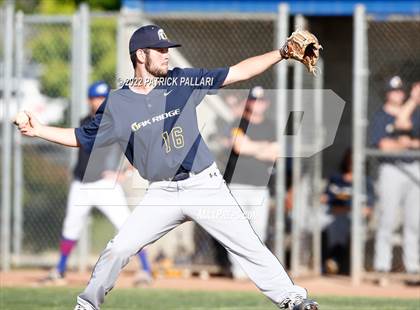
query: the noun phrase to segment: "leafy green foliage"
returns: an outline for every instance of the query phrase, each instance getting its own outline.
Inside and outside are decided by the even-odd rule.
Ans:
[[[78,6],[82,3],[87,3],[92,10],[99,11],[115,11],[120,9],[121,0],[53,0],[15,0],[15,4],[16,10],[20,10],[27,14],[71,14],[75,12]],[[0,5],[4,4],[4,0],[0,0]]]
[[[29,37],[28,50],[31,54],[33,62],[40,65],[41,69],[41,91],[48,96],[53,97],[67,97],[70,95],[71,77],[71,30],[69,26],[57,24],[59,25],[42,25],[30,30],[31,34]],[[104,80],[113,86],[115,80],[116,60],[116,20],[111,18],[103,19],[96,18],[91,21],[90,35],[91,69],[91,76],[90,81],[99,80]]]
[[[39,24],[26,29],[26,36],[27,40],[26,53],[31,58],[31,62],[39,65],[40,69],[41,91],[46,95],[50,97],[69,97],[71,84],[72,38],[72,33],[71,26],[67,24]],[[91,74],[89,81],[100,80],[104,80],[113,85],[115,79],[116,57],[116,50],[115,46],[116,36],[116,22],[114,18],[92,18],[90,22],[90,38],[91,66],[90,70]],[[78,6],[83,1],[71,0],[41,0],[39,1],[17,2],[17,8],[26,11],[34,11],[25,13],[57,14],[75,14]],[[92,10],[118,9],[119,5],[119,1],[111,0],[92,0],[87,2],[90,6]]]
[[[104,19],[96,19],[91,22],[91,30],[90,34],[91,42],[91,81],[102,80],[106,81],[109,85],[115,86],[116,66],[116,59],[117,55],[116,46],[116,19],[108,18]]]
[[[47,14],[71,14],[75,12],[77,7],[77,5],[76,1],[72,0],[40,0],[37,9],[40,13]]]

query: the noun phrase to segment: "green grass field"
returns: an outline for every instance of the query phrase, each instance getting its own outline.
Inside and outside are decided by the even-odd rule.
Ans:
[[[169,290],[135,289],[117,289],[107,296],[105,305],[100,309],[134,309],[143,310],[163,309],[168,310],[217,309],[221,310],[225,309],[234,310],[249,309],[262,310],[277,309],[262,295],[258,293],[240,292],[203,292],[193,291],[189,292]],[[60,309],[73,309],[75,298],[80,289],[54,288],[36,288],[32,289],[22,288],[1,288],[1,297],[0,310],[21,310],[43,309],[47,310]],[[420,300],[387,299],[383,298],[337,297],[321,297],[317,299],[321,306],[321,310],[353,309],[358,310],[364,309],[369,310],[420,310]]]

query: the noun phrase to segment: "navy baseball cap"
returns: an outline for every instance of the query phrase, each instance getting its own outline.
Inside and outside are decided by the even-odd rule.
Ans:
[[[98,81],[91,84],[88,90],[88,96],[89,98],[102,97],[107,97],[110,91],[110,87],[109,86],[106,82],[102,81]]]
[[[386,86],[385,88],[387,92],[397,90],[404,90],[404,85],[402,80],[400,76],[393,76],[387,81]]]
[[[148,25],[139,28],[134,32],[130,39],[129,44],[129,50],[130,54],[131,54],[139,49],[146,48],[167,48],[180,47],[181,45],[175,42],[170,42],[164,31],[161,27],[154,25]]]

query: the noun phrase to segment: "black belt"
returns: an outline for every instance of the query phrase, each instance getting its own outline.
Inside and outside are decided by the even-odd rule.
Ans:
[[[180,181],[188,179],[191,175],[190,171],[186,169],[182,166],[178,169],[178,170],[175,175],[171,180],[172,181]]]
[[[180,181],[188,179],[190,177],[190,173],[188,172],[179,172],[181,173],[177,173],[174,177],[173,179],[172,177],[172,181]]]

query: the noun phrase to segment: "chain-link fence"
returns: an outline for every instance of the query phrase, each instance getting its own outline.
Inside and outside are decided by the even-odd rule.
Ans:
[[[1,195],[1,261],[3,270],[7,270],[10,266],[10,250],[11,240],[10,236],[12,207],[11,206],[11,193],[10,164],[12,156],[11,146],[12,142],[11,124],[8,119],[8,115],[10,110],[9,102],[13,100],[13,87],[12,83],[13,69],[13,27],[13,6],[9,5],[3,9],[3,17],[1,21],[4,31],[2,34],[4,44],[2,44],[2,61],[1,100],[1,113],[2,127],[1,131],[2,137],[2,157],[1,184],[2,188]]]
[[[163,16],[150,16],[150,20],[167,30],[171,38],[178,42],[182,42],[182,47],[181,52],[188,61],[192,67],[214,68],[238,63],[242,60],[255,55],[259,55],[274,49],[276,31],[274,30],[276,18],[275,15],[246,16],[236,15],[232,15],[225,18],[222,16],[207,16],[191,18],[173,18],[169,19]],[[273,89],[275,81],[274,68],[252,80],[233,86],[236,88],[250,88],[256,85],[260,85],[267,89]]]
[[[4,32],[0,32],[0,78],[1,76],[0,85],[0,101],[3,102],[4,100],[3,82],[4,72],[4,38],[3,36]],[[4,8],[0,6],[0,22],[2,29],[5,29],[5,15]],[[0,188],[4,189],[3,178],[3,163],[0,168],[0,173],[2,177],[0,181]],[[0,142],[3,147],[4,141],[3,126],[1,126],[0,133],[1,137]],[[7,256],[3,253],[4,247],[2,246],[0,252],[3,261]],[[1,104],[0,109],[0,113],[4,116],[4,106],[5,105]],[[1,212],[0,219],[2,224],[4,223],[3,218],[4,214],[5,213]],[[2,164],[4,161],[4,153],[2,148],[1,156]],[[3,196],[4,195],[3,190],[0,195],[0,198],[3,203]],[[4,242],[3,237],[0,242],[2,243]],[[1,266],[4,267],[4,264]],[[3,207],[2,210],[3,212]]]
[[[22,138],[22,155],[14,158],[15,161],[21,161],[23,190],[22,195],[22,208],[14,211],[21,211],[22,229],[16,229],[17,247],[15,255],[16,261],[23,264],[33,262],[34,255],[45,258],[36,263],[51,264],[51,260],[46,256],[50,253],[56,253],[61,235],[61,227],[66,208],[67,194],[69,184],[70,160],[70,150],[57,145],[38,140]],[[70,125],[70,102],[71,86],[72,32],[71,17],[65,18],[61,21],[23,16],[22,20],[22,30],[18,32],[17,39],[22,46],[18,46],[22,52],[21,59],[16,59],[21,75],[18,82],[18,88],[20,92],[19,104],[13,114],[20,110],[25,109],[33,111],[43,123],[53,125],[66,126]]]
[[[290,232],[288,246],[290,253],[290,267],[293,275],[317,274],[321,272],[321,219],[323,212],[321,208],[321,193],[323,189],[322,174],[322,163],[318,148],[325,139],[326,127],[323,118],[323,110],[327,99],[322,91],[323,80],[322,76],[314,77],[306,72],[297,64],[293,65],[293,105],[294,111],[304,111],[304,117],[310,118],[313,132],[317,131],[318,135],[308,143],[296,134],[293,139],[292,154],[288,175],[288,193],[286,197],[286,204],[287,216]],[[311,29],[309,24],[303,16],[297,15],[294,20],[294,29]],[[315,105],[314,113],[307,113],[307,96],[306,92],[310,93],[312,99],[311,104]],[[299,155],[307,152],[315,155],[309,157]],[[321,59],[318,70],[323,71],[323,63]],[[299,127],[299,123],[294,120],[294,130]]]
[[[376,122],[377,116],[384,112],[384,104],[389,98],[387,92],[393,88],[398,89],[400,85],[391,85],[398,82],[398,76],[403,81],[402,90],[405,94],[403,102],[409,99],[412,83],[420,81],[420,56],[418,52],[420,46],[420,42],[415,38],[420,29],[419,19],[405,18],[394,20],[378,20],[371,17],[368,21],[368,43],[369,79],[367,119],[369,124],[367,130],[367,148],[380,148],[375,141],[377,135],[381,138],[390,137],[398,139],[400,135],[408,134],[413,138],[420,138],[412,136],[410,132],[393,133],[394,122]],[[417,210],[420,203],[420,196],[411,201],[402,198],[409,195],[399,185],[405,181],[398,180],[398,171],[387,182],[393,185],[391,197],[401,197],[395,200],[395,205],[386,204],[384,200],[386,195],[385,190],[381,183],[384,175],[379,172],[388,166],[395,167],[404,175],[404,164],[400,165],[400,162],[418,162],[419,158],[411,157],[404,159],[398,158],[390,159],[380,154],[373,155],[368,152],[367,159],[367,174],[368,180],[374,180],[376,185],[377,199],[375,216],[367,235],[366,266],[367,270],[383,269],[398,272],[405,271],[403,260],[404,234],[410,225],[407,221],[407,211],[415,218],[417,212],[410,211],[406,204],[416,205]],[[383,226],[387,220],[383,218],[390,212],[394,214],[390,238],[392,261],[389,269],[377,260],[375,269],[375,255],[386,255],[381,248],[387,246],[380,241],[384,233],[377,230],[388,229]],[[420,187],[417,171],[408,171],[413,174],[412,184],[405,184],[409,187]],[[418,243],[418,230],[413,232]],[[403,153],[411,148],[408,147],[399,151]],[[417,168],[413,166],[407,166],[409,170]],[[385,128],[386,135],[380,136]],[[420,220],[417,217],[417,225]]]
[[[86,100],[87,89],[81,90],[82,94],[73,95],[82,74],[73,62],[80,60],[78,41],[74,40],[80,39],[81,19],[79,14],[74,16],[55,17],[41,16],[24,16],[22,36],[22,73],[25,78],[19,82],[22,93],[20,109],[32,110],[43,123],[67,127],[79,121],[91,112]],[[23,139],[22,150],[23,180],[24,188],[22,206],[23,230],[17,230],[21,251],[15,254],[15,262],[22,264],[42,264],[49,265],[54,264],[58,254],[58,248],[67,202],[69,187],[72,179],[75,151],[39,140]],[[103,80],[115,87],[116,53],[115,49],[116,27],[116,14],[108,16],[98,15],[90,17],[89,50],[90,76],[88,82]],[[95,212],[92,217],[91,235],[83,235],[81,239],[102,240],[102,242],[81,242],[82,246],[81,255],[86,255],[90,244],[93,250],[92,257],[96,257],[106,244],[105,238],[111,239],[115,231],[100,214]],[[43,259],[32,260],[33,254]],[[86,263],[87,258],[82,259],[82,265]]]
[[[2,32],[0,35],[0,57],[1,61],[0,70],[0,76],[3,76],[4,72],[4,62],[3,64],[4,56],[4,37]],[[5,17],[4,8],[2,7],[0,7],[0,17],[1,23],[3,30],[5,27]],[[3,92],[1,95],[1,99],[3,96]],[[3,109],[2,107],[1,109]]]
[[[21,92],[20,105],[11,115],[24,108],[34,111],[43,122],[61,126],[76,126],[80,118],[90,113],[85,98],[88,83],[101,79],[117,88],[116,80],[131,77],[131,65],[128,53],[128,40],[133,30],[142,25],[152,23],[162,26],[171,40],[182,43],[182,48],[171,51],[171,66],[212,68],[232,65],[246,58],[272,50],[276,47],[278,30],[276,25],[278,16],[274,14],[180,15],[94,14],[90,14],[84,7],[73,16],[21,16],[21,30],[17,32],[16,70],[18,88]],[[14,262],[18,264],[53,265],[58,255],[58,247],[64,217],[74,161],[74,152],[66,148],[37,140],[22,138],[21,156],[15,156],[16,167],[22,166],[21,176],[17,168],[14,192],[22,198],[21,207],[16,206]],[[295,183],[285,198],[297,201],[297,207],[287,210],[286,218],[289,236],[276,252],[290,252],[290,264],[295,273],[299,270],[319,272],[320,258],[320,233],[318,223],[304,227],[300,212],[306,213],[305,218],[318,218],[319,200],[321,185],[321,167],[319,154],[306,159],[297,159],[288,163],[287,176],[281,183],[287,178],[289,184]],[[193,224],[184,224],[151,247],[150,252],[152,257],[169,257],[177,264],[199,265],[198,270],[219,271],[218,266],[228,273],[229,265],[225,250],[201,229]],[[217,130],[231,122],[230,110],[225,102],[227,98],[223,95],[205,99],[209,102],[198,107],[199,121],[205,123],[203,137],[214,151],[220,151],[216,147],[220,142],[212,140]],[[93,262],[108,240],[114,233],[114,227],[98,212],[92,212],[87,240],[82,247],[81,255]],[[254,79],[234,86],[245,92],[253,86],[259,85],[268,90],[276,89],[278,72],[273,68]],[[315,79],[306,74],[297,66],[283,80],[294,80],[293,87],[297,88],[322,89],[322,78]],[[280,230],[276,208],[276,193],[272,190],[271,213],[267,230],[267,243],[273,250]],[[276,104],[271,104],[267,116],[276,122]],[[301,94],[289,92],[288,101],[294,103]],[[130,207],[136,205],[129,200],[137,201],[142,197],[131,197],[127,191]],[[323,101],[315,94],[315,106]],[[274,101],[278,100],[276,91],[272,91]],[[220,163],[219,170],[224,171],[225,167]],[[22,183],[21,194],[17,190]],[[312,122],[319,125],[319,119]]]
[[[356,201],[353,205],[353,219],[357,221],[353,228],[353,275],[356,282],[361,279],[362,271],[375,271],[380,273],[372,275],[382,283],[384,272],[399,272],[418,273],[419,263],[418,251],[419,233],[420,176],[418,147],[415,143],[420,137],[419,111],[415,97],[411,91],[413,83],[419,81],[420,59],[418,53],[419,43],[414,34],[419,31],[419,16],[405,17],[401,16],[384,19],[365,15],[363,6],[356,10],[354,90],[355,97],[354,120],[354,136],[353,141],[355,148],[353,161],[355,173],[354,180],[357,184],[354,195]]]

